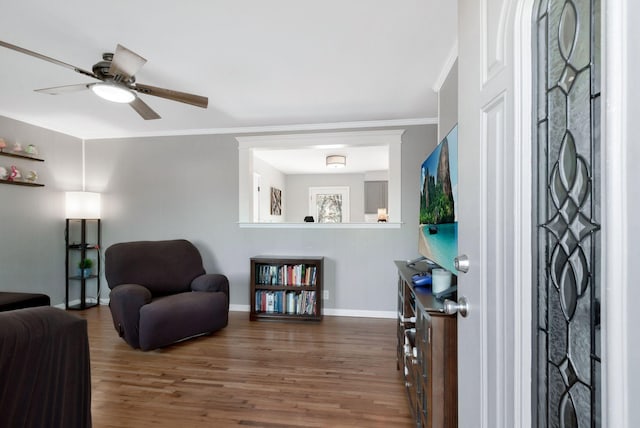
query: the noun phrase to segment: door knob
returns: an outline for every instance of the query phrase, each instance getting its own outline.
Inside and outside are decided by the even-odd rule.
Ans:
[[[467,300],[464,296],[459,298],[457,303],[454,301],[448,299],[444,301],[444,313],[449,315],[453,315],[458,311],[462,317],[467,317],[469,309],[469,305]]]
[[[463,273],[467,273],[469,270],[470,264],[468,256],[463,254],[454,258],[454,265],[455,269]]]

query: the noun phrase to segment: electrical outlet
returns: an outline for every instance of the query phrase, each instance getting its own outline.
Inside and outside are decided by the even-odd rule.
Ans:
[[[329,290],[323,290],[323,300],[329,300]]]

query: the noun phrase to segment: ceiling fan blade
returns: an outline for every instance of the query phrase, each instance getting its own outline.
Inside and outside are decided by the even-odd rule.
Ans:
[[[147,60],[130,50],[119,44],[118,43],[109,70],[109,74],[113,75],[115,81],[126,80],[135,75],[140,68],[147,62]],[[126,79],[122,79],[123,76]]]
[[[38,53],[3,41],[0,40],[0,46],[17,51],[18,52],[46,61],[50,62],[75,71],[82,74],[98,79],[98,78],[94,73],[64,62],[58,60]]]
[[[75,84],[73,85],[68,85],[55,87],[38,89],[34,90],[36,92],[47,93],[45,94],[56,95],[66,93],[75,92],[88,89],[90,84]]]
[[[151,120],[160,119],[160,116],[143,101],[140,98],[136,97],[130,104],[133,109],[145,120]]]
[[[155,96],[192,105],[203,108],[207,108],[208,104],[208,98],[206,97],[196,95],[152,86],[137,83],[130,88],[133,89],[141,93]]]

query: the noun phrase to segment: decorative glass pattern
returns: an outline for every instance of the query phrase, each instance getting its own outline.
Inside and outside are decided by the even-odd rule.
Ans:
[[[537,173],[536,181],[537,283],[537,423],[538,427],[583,428],[600,426],[600,279],[600,195],[600,43],[600,0],[539,0],[535,8],[533,28],[536,33],[535,66],[536,83],[535,87],[537,136],[537,149],[534,155]]]

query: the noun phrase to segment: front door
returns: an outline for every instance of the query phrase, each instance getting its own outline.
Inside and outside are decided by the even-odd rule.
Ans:
[[[458,252],[467,255],[470,261],[468,273],[458,273],[458,296],[465,296],[469,303],[468,317],[458,316],[458,332],[459,426],[463,428],[489,428],[527,426],[531,423],[531,386],[522,379],[529,378],[531,365],[531,324],[523,321],[531,311],[530,222],[522,221],[531,218],[530,186],[519,181],[519,177],[531,177],[531,160],[525,144],[515,136],[528,126],[518,122],[517,118],[527,116],[521,110],[531,107],[531,96],[514,77],[524,55],[530,55],[530,50],[516,54],[514,48],[522,37],[530,39],[532,0],[460,0],[458,4],[459,118],[459,231]],[[525,29],[513,24],[528,14],[529,22]]]
[[[592,28],[599,18],[599,1],[579,0],[509,1],[505,0],[459,1],[459,250],[472,260],[469,272],[458,276],[459,295],[466,297],[470,305],[468,318],[459,318],[459,418],[461,427],[507,427],[528,425],[575,427],[600,426],[599,348],[599,240],[595,235],[599,228],[599,48]],[[532,50],[537,53],[536,79],[532,79]],[[533,145],[530,136],[533,128],[538,131]]]

